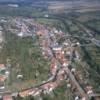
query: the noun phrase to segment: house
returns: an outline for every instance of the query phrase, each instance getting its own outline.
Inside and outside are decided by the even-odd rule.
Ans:
[[[33,95],[35,96],[39,95],[42,91],[42,89],[38,89]]]
[[[4,82],[0,82],[0,89],[1,91],[5,89],[5,83]]]
[[[58,86],[56,82],[49,82],[51,83],[47,83],[41,86],[41,87],[44,91],[44,93],[49,93],[50,92]]]
[[[38,93],[38,88],[34,88],[29,90],[29,95],[34,95],[37,91]]]
[[[54,76],[57,70],[57,67],[56,60],[57,59],[53,58],[52,57],[50,67],[50,71]]]
[[[83,96],[81,100],[86,100],[85,96],[84,98]]]
[[[64,42],[63,45],[65,46],[69,46],[69,43],[68,42]]]
[[[76,95],[75,100],[80,100],[79,96],[77,96]]]
[[[2,74],[0,73],[0,80],[1,82],[5,81],[5,80],[7,77],[7,73],[6,72]],[[0,64],[0,72],[4,71],[6,71],[6,68],[4,64]]]
[[[71,71],[73,73],[75,73],[76,69],[74,68],[72,68]]]
[[[64,76],[65,72],[63,69],[61,71],[60,69],[57,75],[57,81],[58,83],[63,80],[65,75]]]
[[[66,52],[62,51],[62,55],[63,54]]]
[[[57,82],[52,82],[50,83],[49,92],[50,92],[55,89],[58,85]]]
[[[44,90],[47,90],[48,91],[50,87],[50,83],[47,83],[43,85],[40,87]]]
[[[64,35],[64,34],[60,29],[58,34],[61,36]]]
[[[61,52],[62,48],[63,47],[58,46],[54,46],[56,47],[53,47],[53,50],[56,52]]]
[[[4,82],[6,80],[6,76],[2,75],[0,75],[0,82]]]
[[[42,90],[37,88],[32,88],[34,89],[29,89],[21,92],[18,94],[22,97],[25,97],[31,95],[35,96],[40,94]]]
[[[39,36],[42,36],[47,34],[49,32],[41,26],[38,28],[40,28],[39,32],[38,30],[36,34]]]
[[[52,66],[52,68],[50,70],[53,76],[54,75],[55,75],[57,70],[57,66],[55,65],[56,66]]]
[[[36,34],[39,36],[42,36],[44,34],[43,30],[40,30],[39,32],[38,30]]]
[[[3,95],[3,100],[13,100],[12,96],[10,95],[5,95],[4,97]]]
[[[55,28],[53,28],[53,32],[56,33],[60,32]]]
[[[17,75],[17,79],[22,79],[23,77],[23,75],[19,74]]]
[[[24,33],[22,32],[18,33],[19,38],[20,37],[23,37]]]
[[[75,55],[77,60],[81,59],[80,58],[80,56],[78,52],[79,51],[75,51]]]
[[[8,76],[9,76],[10,72],[9,71],[5,71],[5,75]]]
[[[72,86],[69,82],[67,85],[67,88],[71,88]]]
[[[64,67],[67,67],[69,64],[65,62],[63,64]]]
[[[6,68],[4,64],[0,64],[0,71],[7,69]]]
[[[10,95],[13,97],[17,97],[18,96],[18,92],[15,92]]]
[[[22,97],[30,96],[29,95],[29,90],[24,90],[26,91],[22,91],[18,94]]]
[[[68,66],[70,63],[70,61],[67,61],[65,58],[61,60],[62,66],[64,67],[68,67]]]
[[[79,42],[76,43],[79,47],[80,43]]]
[[[66,60],[63,54],[61,54],[59,58],[60,61],[63,67],[65,67],[69,65],[69,61],[67,61],[67,58]]]
[[[92,86],[89,85],[85,87],[86,93],[88,94],[92,94],[93,93]]]
[[[71,55],[71,51],[67,51],[66,54],[67,55]]]

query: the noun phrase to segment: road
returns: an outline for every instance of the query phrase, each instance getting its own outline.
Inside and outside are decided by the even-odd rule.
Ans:
[[[66,67],[65,70],[67,74],[68,75],[70,80],[71,80],[72,84],[74,84],[76,88],[77,88],[81,96],[85,97],[86,99],[87,100],[88,100],[89,97],[88,96],[83,89],[75,78],[74,76],[68,67]],[[59,63],[60,63],[58,59],[56,59]],[[71,57],[72,59],[72,54],[70,55]],[[51,48],[50,48],[51,50],[53,49]],[[58,42],[57,44],[59,44]],[[49,34],[49,36],[50,36],[50,35]],[[57,40],[56,41],[57,43]],[[71,46],[71,48],[72,48],[72,47]],[[53,51],[52,50],[52,52],[53,52]],[[70,60],[71,60],[71,59],[70,58]],[[62,64],[62,66],[63,66],[63,65]]]
[[[86,100],[88,100],[88,96],[83,89],[79,84],[72,73],[71,72],[67,67],[66,71],[70,79],[77,88],[80,93],[80,95],[81,95],[87,98]]]

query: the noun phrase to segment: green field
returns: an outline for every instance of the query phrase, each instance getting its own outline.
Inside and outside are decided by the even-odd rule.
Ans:
[[[12,90],[14,90],[28,87],[33,86],[40,83],[42,81],[46,79],[47,79],[49,68],[49,61],[43,58],[42,54],[41,56],[41,51],[38,45],[37,46],[38,42],[38,39],[33,40],[31,37],[24,38],[20,38],[15,35],[11,33],[5,33],[5,39],[6,41],[2,50],[0,53],[0,63],[8,64],[8,63],[12,64],[11,65],[10,69],[8,66],[8,70],[9,69],[11,73],[9,78],[5,81],[5,83],[7,87],[8,88],[12,88]],[[23,78],[21,79],[17,79],[17,75],[19,74],[23,75]],[[9,62],[6,62],[8,61],[9,59]],[[35,36],[34,38],[36,38]]]
[[[0,6],[0,16],[17,16],[30,17],[34,17],[32,16],[36,17],[43,16],[42,8],[40,9],[32,7],[26,6],[24,6],[16,8],[5,6]]]
[[[63,25],[62,21],[59,20],[54,18],[55,19],[51,18],[36,18],[35,21],[39,23],[43,24],[50,27],[54,27],[60,30],[66,31],[64,30],[66,30],[64,24]]]

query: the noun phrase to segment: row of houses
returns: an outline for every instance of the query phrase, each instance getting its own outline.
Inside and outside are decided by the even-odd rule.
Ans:
[[[7,68],[4,64],[0,64],[0,82],[4,82],[8,77],[10,73],[7,69]]]
[[[75,50],[76,49],[70,46],[69,48],[69,43],[67,41],[65,45],[66,45],[66,50],[63,51],[63,49],[62,46],[57,46],[53,48],[53,51],[54,51],[57,60],[58,59],[60,62],[62,66],[64,68],[64,67],[69,67],[70,64],[70,61],[68,61],[68,59],[66,59],[64,55],[65,55],[65,52],[64,51],[66,51],[66,54],[71,55],[73,58],[74,56],[72,54],[75,54],[77,59],[79,60],[79,54],[77,50]],[[87,85],[84,87],[84,90],[86,92],[87,95],[92,94],[93,93],[93,87],[91,85]],[[75,68],[69,68],[72,73],[76,77],[74,73],[76,72],[76,69]],[[69,86],[71,86],[72,85],[72,86],[75,86],[75,85],[73,85],[74,83],[71,80]],[[84,97],[84,95],[80,95],[80,97],[83,96],[82,98],[82,100],[86,100],[86,98]],[[78,100],[78,95],[76,95],[75,100],[77,99]],[[79,45],[79,42],[76,43],[77,45]],[[80,91],[77,91],[75,93]],[[78,80],[79,81],[80,79]],[[73,87],[76,88],[76,87]],[[71,53],[73,53],[71,54]]]
[[[52,41],[48,38],[50,37],[46,35],[48,35],[48,31],[46,30],[39,30],[36,34],[38,35],[41,40],[39,43],[40,44],[42,48],[42,53],[44,57],[45,55],[47,59],[50,59],[50,70],[51,78],[53,75],[54,77],[56,73],[58,68],[57,65],[57,61],[53,54],[53,53],[49,46],[51,46],[49,45],[53,43],[51,43]],[[62,81],[64,77],[63,78],[64,71],[62,70],[61,69],[57,75],[57,77],[56,81],[52,81],[45,83],[39,87],[37,88],[35,88],[21,92],[18,94],[22,97],[25,97],[29,95],[31,95],[35,96],[41,94],[42,91],[45,95],[45,93],[49,93],[53,90],[59,85],[60,81]],[[57,49],[56,51],[58,51]]]

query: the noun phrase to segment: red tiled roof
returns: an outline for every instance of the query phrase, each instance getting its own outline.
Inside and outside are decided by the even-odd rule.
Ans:
[[[30,89],[29,92],[30,95],[32,95],[39,90],[37,89],[39,88],[33,88],[35,89]]]
[[[3,95],[3,100],[13,100],[11,95],[5,95],[4,97]]]
[[[25,97],[29,95],[29,90],[26,90],[21,92],[18,94],[22,97]]]
[[[53,89],[57,87],[57,83],[55,82],[52,82],[45,84],[41,87],[44,89],[48,89],[52,88]]]
[[[5,68],[5,65],[4,64],[0,64],[0,69]]]
[[[6,77],[2,75],[0,75],[0,81],[5,81]]]

